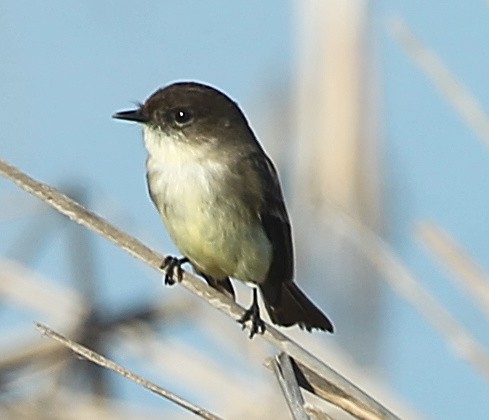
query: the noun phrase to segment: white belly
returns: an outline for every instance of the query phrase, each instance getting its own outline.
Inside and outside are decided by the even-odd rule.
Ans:
[[[271,244],[263,230],[257,215],[251,213],[248,206],[240,206],[236,194],[220,194],[224,190],[222,181],[226,168],[218,162],[196,156],[194,149],[185,151],[185,145],[179,144],[177,148],[172,144],[167,144],[156,159],[151,153],[147,162],[149,187],[153,198],[172,239],[184,256],[188,257],[197,269],[218,279],[229,276],[248,282],[260,283],[265,280],[269,267],[272,253]]]

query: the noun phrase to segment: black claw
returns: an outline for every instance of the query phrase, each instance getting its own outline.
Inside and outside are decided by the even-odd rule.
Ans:
[[[183,270],[181,266],[185,263],[189,262],[188,258],[184,257],[183,258],[179,258],[171,256],[167,256],[164,260],[160,267],[161,269],[165,270],[165,274],[164,281],[165,285],[170,285],[170,286],[175,284],[175,269],[176,271],[177,281],[181,282],[183,275]]]
[[[264,321],[260,317],[260,310],[258,305],[257,294],[257,290],[255,287],[253,290],[253,300],[251,306],[245,312],[238,322],[242,324],[242,329],[244,329],[246,325],[244,324],[248,321],[251,321],[250,334],[249,336],[250,340],[256,333],[263,334],[265,330],[265,325]]]

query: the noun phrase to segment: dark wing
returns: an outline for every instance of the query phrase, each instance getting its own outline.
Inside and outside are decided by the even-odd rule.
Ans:
[[[278,303],[281,295],[281,284],[292,281],[294,272],[294,260],[291,228],[278,176],[273,164],[269,158],[263,153],[256,153],[251,156],[253,165],[259,175],[263,193],[262,204],[259,213],[265,232],[272,245],[273,252],[271,264],[268,273],[266,281],[260,285],[266,301],[273,306]]]

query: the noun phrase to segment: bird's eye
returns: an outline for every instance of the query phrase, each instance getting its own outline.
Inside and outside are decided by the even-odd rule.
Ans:
[[[191,111],[184,109],[177,109],[173,111],[173,117],[176,124],[180,126],[184,126],[190,124],[193,120],[194,117]]]

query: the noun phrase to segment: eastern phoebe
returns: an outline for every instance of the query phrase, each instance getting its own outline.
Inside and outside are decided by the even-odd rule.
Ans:
[[[202,275],[209,285],[234,298],[234,290],[229,278],[252,284],[260,289],[267,310],[273,323],[283,326],[296,324],[310,332],[313,328],[333,332],[333,324],[303,293],[293,281],[294,263],[291,229],[277,173],[271,160],[267,157],[238,106],[223,93],[209,86],[192,82],[180,82],[158,90],[136,109],[115,113],[114,118],[138,122],[143,125],[144,142],[148,153],[147,165],[147,181],[150,195],[174,242],[185,257],[178,259],[171,256],[164,261],[166,283],[173,284],[174,269],[181,279],[181,263],[190,262],[198,274]],[[257,332],[264,333],[264,324],[260,317],[256,290],[254,286],[252,304],[239,321],[243,324],[251,319],[250,338]]]

